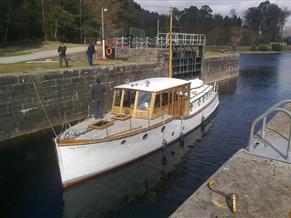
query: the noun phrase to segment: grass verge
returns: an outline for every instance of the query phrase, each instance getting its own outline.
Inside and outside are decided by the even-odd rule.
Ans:
[[[0,64],[0,73],[18,73],[35,71],[40,70],[45,70],[60,69],[59,64],[58,62],[50,62],[46,63],[24,63],[4,64]],[[69,62],[69,69],[72,68],[81,68],[88,67],[88,63],[80,61],[76,61],[74,62]],[[120,60],[112,61],[114,60],[109,60],[107,61],[99,61],[95,62],[95,64],[100,65],[113,65],[125,63],[124,61]]]

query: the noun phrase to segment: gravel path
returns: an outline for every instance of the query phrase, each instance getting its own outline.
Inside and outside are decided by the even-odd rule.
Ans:
[[[58,56],[57,50],[56,49],[54,50],[50,50],[32,53],[33,54],[15,56],[7,57],[0,57],[0,64],[9,64],[23,62],[41,59],[46,58],[54,57]],[[67,54],[71,54],[76,53],[85,52],[86,47],[75,47],[71,48],[68,48],[67,50]]]

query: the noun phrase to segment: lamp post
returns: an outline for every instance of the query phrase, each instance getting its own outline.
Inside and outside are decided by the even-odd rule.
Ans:
[[[102,29],[102,45],[103,55],[103,59],[105,59],[105,44],[104,29],[104,12],[108,11],[107,10],[107,9],[102,7],[101,12]]]

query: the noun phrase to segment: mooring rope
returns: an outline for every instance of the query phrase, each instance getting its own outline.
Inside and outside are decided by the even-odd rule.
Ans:
[[[48,121],[53,132],[55,136],[56,138],[57,136],[56,131],[55,131],[51,122],[46,111],[41,99],[36,86],[34,79],[32,76],[33,75],[30,75],[33,85],[34,89],[39,100],[42,108],[47,120],[48,120]]]

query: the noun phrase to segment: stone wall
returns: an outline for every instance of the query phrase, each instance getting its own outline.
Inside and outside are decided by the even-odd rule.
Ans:
[[[35,132],[41,130],[49,128],[49,123],[46,118],[39,100],[37,96],[38,92],[47,113],[53,125],[61,125],[64,121],[65,113],[67,121],[76,121],[86,118],[92,114],[92,101],[91,96],[92,88],[96,83],[96,79],[100,79],[106,91],[102,97],[104,100],[104,111],[110,110],[112,98],[112,87],[116,85],[131,81],[152,77],[165,76],[164,70],[159,64],[131,64],[120,66],[99,66],[88,69],[70,69],[58,70],[47,72],[41,72],[0,75],[0,141]],[[36,91],[34,88],[35,82]]]
[[[239,54],[226,54],[226,55],[214,57],[209,57],[204,59],[202,65],[201,74],[201,78],[207,83],[209,83],[234,77],[238,76],[239,70]]]
[[[106,91],[102,97],[104,100],[104,110],[109,111],[111,107],[112,95],[112,87],[116,85],[131,81],[152,77],[167,76],[167,64],[141,63],[136,64],[128,64],[120,66],[97,66],[93,68],[83,69],[65,69],[46,72],[39,72],[16,74],[1,74],[0,79],[0,141],[35,132],[49,128],[49,123],[46,118],[36,92],[38,92],[49,118],[54,126],[63,125],[65,116],[68,122],[84,119],[92,114],[92,88],[96,83],[96,79],[100,79]],[[206,58],[203,63],[201,77],[207,82],[225,79],[238,75],[238,67],[239,55],[229,55],[229,56]],[[155,58],[160,54],[150,52]]]

